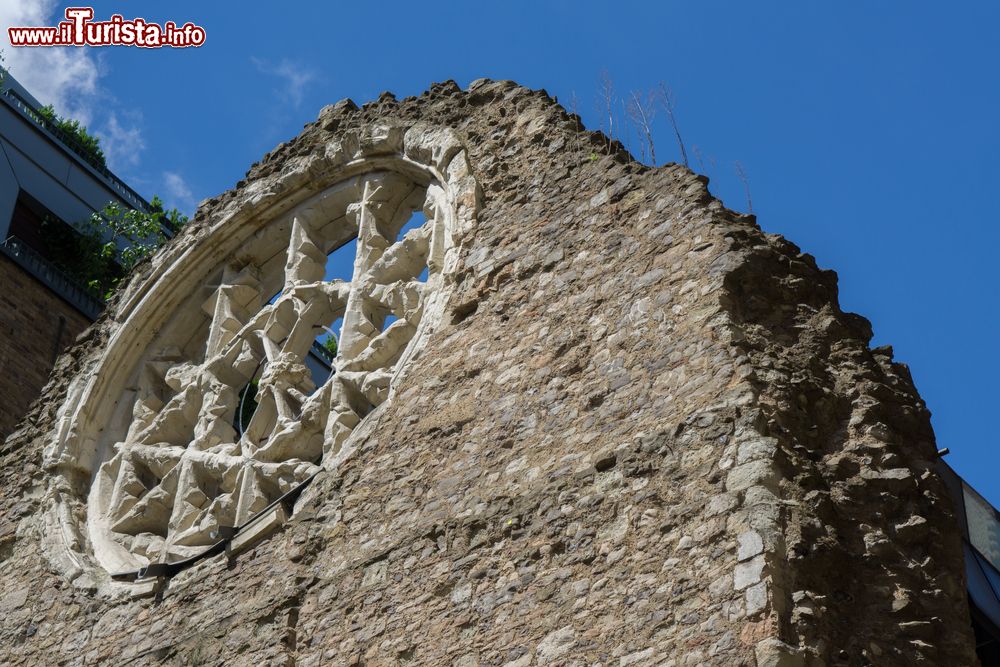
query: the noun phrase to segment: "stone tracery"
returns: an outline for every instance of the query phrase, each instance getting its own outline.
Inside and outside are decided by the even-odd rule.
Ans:
[[[107,571],[114,572],[190,558],[218,540],[221,529],[239,526],[335,458],[360,420],[389,398],[393,380],[439,314],[462,219],[468,225],[471,178],[453,135],[413,127],[403,149],[400,130],[373,128],[366,151],[378,154],[395,145],[401,154],[395,164],[378,157],[266,223],[227,257],[218,270],[155,332],[116,401],[118,414],[108,432],[85,439],[87,409],[79,405],[51,458],[81,469],[90,455],[97,459],[87,510],[88,531],[69,544],[71,560],[79,566],[83,542],[90,541],[93,558]],[[330,377],[318,386],[304,361],[318,333],[342,319],[338,349]],[[325,279],[327,254],[353,240],[357,241],[351,281]],[[423,212],[425,223],[403,234],[399,233],[415,209]],[[245,424],[239,420],[247,392],[258,404]],[[368,157],[362,140],[354,157]]]

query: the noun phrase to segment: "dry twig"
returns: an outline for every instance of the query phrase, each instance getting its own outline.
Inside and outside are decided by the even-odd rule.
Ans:
[[[607,135],[608,139],[607,151],[610,155],[614,137],[615,128],[614,119],[614,87],[607,70],[602,70],[601,77],[600,100],[602,107],[602,111],[606,114],[608,121],[608,131]]]
[[[642,159],[645,162],[645,151],[648,146],[651,164],[654,168],[657,163],[655,153],[655,148],[652,131],[652,122],[655,115],[656,105],[655,93],[651,92],[644,98],[641,94],[634,91],[631,94],[627,110],[628,116],[636,125],[640,133],[640,147]]]
[[[741,163],[737,160],[734,164],[737,175],[744,187],[746,195],[749,215],[753,213],[751,194],[748,177]]]
[[[683,140],[680,133],[674,110],[674,103],[672,90],[662,81],[659,88],[661,101],[670,121],[677,140],[681,155],[683,164],[689,166],[688,159]]]

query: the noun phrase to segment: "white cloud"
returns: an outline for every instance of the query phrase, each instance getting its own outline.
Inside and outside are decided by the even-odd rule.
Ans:
[[[141,114],[135,113],[124,113],[128,126],[123,125],[119,120],[119,114],[112,111],[104,129],[98,133],[102,147],[112,170],[117,171],[125,167],[133,167],[139,164],[140,154],[145,147],[145,142],[138,124],[141,119]]]
[[[88,126],[93,120],[94,103],[97,96],[100,73],[99,63],[90,50],[76,47],[16,48],[10,46],[6,28],[12,26],[53,26],[65,18],[57,12],[60,7],[55,0],[0,0],[0,47],[3,51],[5,66],[24,87],[44,104],[52,104],[60,115],[73,118]]]
[[[306,86],[317,78],[315,71],[294,63],[286,59],[275,65],[264,60],[252,56],[251,61],[261,73],[277,77],[284,82],[284,92],[295,107],[301,106]]]
[[[3,51],[4,64],[18,82],[43,104],[51,104],[60,116],[78,121],[99,137],[110,168],[115,171],[130,170],[139,166],[140,155],[146,145],[141,128],[141,114],[137,112],[109,110],[114,97],[99,88],[99,80],[103,73],[95,50],[81,47],[60,47],[30,48],[10,46],[7,26],[56,26],[64,17],[61,5],[55,0],[0,0],[0,47]]]
[[[193,193],[186,181],[179,173],[167,171],[163,173],[163,183],[165,191],[166,199],[165,203],[167,208],[176,207],[189,214],[193,212],[197,202]]]

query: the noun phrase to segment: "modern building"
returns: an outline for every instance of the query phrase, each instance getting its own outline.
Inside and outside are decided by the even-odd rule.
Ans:
[[[1000,665],[1000,512],[963,480],[948,465],[941,463],[939,472],[948,487],[954,501],[955,511],[962,530],[964,558],[971,614],[976,641],[976,650],[982,665]]]
[[[7,436],[41,390],[59,353],[96,318],[103,308],[102,301],[63,273],[49,260],[42,223],[73,226],[113,201],[125,207],[148,210],[149,203],[79,145],[75,139],[40,113],[42,105],[7,72],[0,90],[0,270],[0,400],[0,438]]]

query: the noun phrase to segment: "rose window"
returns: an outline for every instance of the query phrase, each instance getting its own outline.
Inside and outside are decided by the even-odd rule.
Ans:
[[[62,429],[49,456],[65,479],[57,494],[68,548],[56,560],[85,572],[94,561],[110,574],[190,560],[241,529],[323,468],[335,467],[357,425],[388,399],[405,365],[440,321],[460,233],[472,220],[476,192],[464,154],[451,132],[417,127],[405,132],[400,128],[373,128],[367,137],[335,143],[309,165],[295,165],[273,181],[248,185],[247,202],[158,266],[151,287],[133,289],[123,297],[125,315],[92,374],[74,383]],[[354,252],[348,280],[332,278],[328,258]],[[317,339],[336,337],[336,354],[317,348]],[[92,470],[89,489],[80,490],[83,471]],[[74,515],[86,503],[86,528]]]

